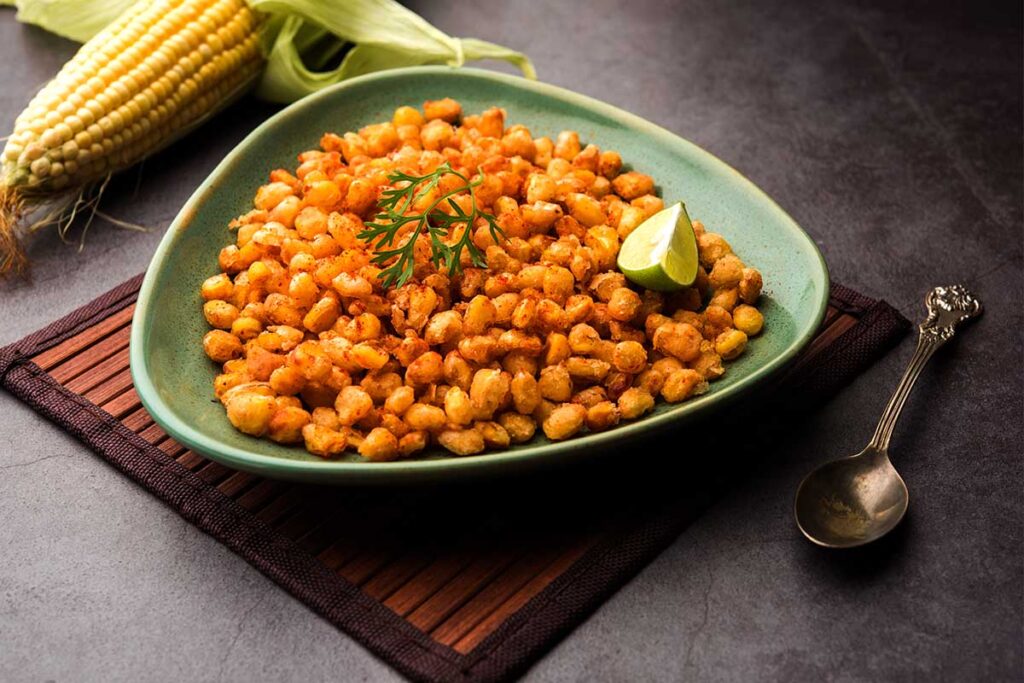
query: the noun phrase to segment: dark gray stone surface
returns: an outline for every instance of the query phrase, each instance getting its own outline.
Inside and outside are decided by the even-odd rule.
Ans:
[[[926,370],[895,437],[894,456],[913,494],[909,517],[896,536],[864,552],[821,553],[800,538],[791,520],[791,497],[801,476],[818,462],[861,447],[912,349],[909,340],[804,422],[662,555],[531,670],[533,680],[801,679],[866,680],[910,678],[1020,680],[1022,676],[1022,445],[1021,20],[1019,3],[831,2],[588,2],[481,0],[473,3],[410,3],[452,35],[472,35],[516,46],[533,56],[542,78],[621,106],[687,137],[735,166],[777,199],[819,243],[837,280],[890,301],[917,320],[926,288],[943,282],[966,281],[986,302],[986,315]],[[30,410],[3,393],[0,404],[0,680],[389,680],[397,674]],[[11,342],[144,269],[165,227],[188,195],[229,148],[274,109],[247,99],[182,143],[115,183],[104,202],[107,213],[153,227],[143,235],[94,224],[80,253],[47,234],[34,242],[35,282],[0,289],[0,343]],[[0,51],[5,67],[0,99],[0,127],[9,127],[31,94],[73,52],[73,45],[16,23],[8,9],[0,11]]]

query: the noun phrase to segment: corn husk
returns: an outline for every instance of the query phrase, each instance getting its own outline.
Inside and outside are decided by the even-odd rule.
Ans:
[[[532,63],[524,54],[496,44],[473,38],[456,38],[447,35],[413,12],[393,0],[247,0],[251,7],[270,16],[263,29],[267,65],[256,87],[256,95],[271,102],[288,103],[349,78],[385,69],[432,64],[459,66],[478,60],[497,60],[514,64],[528,78],[537,78]],[[18,19],[75,41],[85,42],[99,31],[136,0],[0,0],[0,4],[15,4],[18,9]],[[338,66],[326,68],[339,53],[348,50]]]
[[[21,22],[36,25],[48,31],[77,42],[85,42],[100,31],[136,0],[14,0],[3,4],[15,5],[18,9],[17,19]]]

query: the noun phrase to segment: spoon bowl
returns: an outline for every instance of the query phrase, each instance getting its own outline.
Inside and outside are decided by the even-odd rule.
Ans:
[[[879,538],[889,532],[901,521],[907,510],[909,497],[908,489],[885,452],[870,446],[859,454],[824,464],[813,471],[803,480],[797,492],[795,503],[795,514],[800,531],[811,541],[821,546],[833,548],[848,548],[863,545]]]
[[[802,481],[797,493],[794,511],[798,527],[809,540],[818,545],[831,548],[849,548],[863,545],[879,538],[895,528],[905,515],[909,497],[906,485],[889,460],[888,447],[896,422],[913,386],[925,365],[935,351],[953,337],[957,326],[981,314],[981,302],[960,284],[933,288],[925,298],[928,316],[919,326],[918,344],[913,357],[885,410],[868,445],[861,453],[824,464],[813,471]]]

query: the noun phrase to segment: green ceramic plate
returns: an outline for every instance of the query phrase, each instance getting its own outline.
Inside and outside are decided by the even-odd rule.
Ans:
[[[454,478],[487,472],[499,474],[547,463],[585,460],[661,427],[677,428],[759,385],[808,344],[823,317],[828,297],[828,276],[822,257],[810,238],[769,197],[725,163],[666,130],[613,107],[557,87],[487,71],[438,67],[397,69],[355,79],[301,100],[265,122],[228,155],[193,195],[167,231],[146,274],[136,309],[131,340],[131,369],[138,395],[157,423],[179,442],[225,465],[271,477],[334,483],[396,483]],[[653,414],[613,430],[554,444],[541,437],[504,452],[459,458],[434,451],[422,459],[370,464],[355,456],[328,462],[307,454],[301,447],[284,447],[234,431],[211,392],[215,369],[201,351],[201,339],[207,328],[201,313],[200,282],[218,272],[217,251],[233,238],[226,226],[231,219],[249,209],[255,191],[273,167],[293,168],[297,152],[315,147],[324,131],[342,132],[388,119],[396,106],[445,97],[455,98],[471,113],[496,105],[507,109],[509,122],[526,124],[535,135],[554,136],[563,129],[576,129],[584,140],[621,153],[627,163],[659,180],[661,195],[669,200],[684,199],[691,215],[727,237],[737,254],[764,273],[766,330],[707,394],[677,406],[661,404]]]

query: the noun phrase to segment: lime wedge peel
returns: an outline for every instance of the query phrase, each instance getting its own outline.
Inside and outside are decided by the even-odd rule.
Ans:
[[[696,278],[698,266],[698,257],[696,239],[690,219],[682,202],[677,202],[650,217],[629,234],[621,246],[617,262],[619,268],[630,281],[645,288],[658,291],[675,291],[692,285]]]

